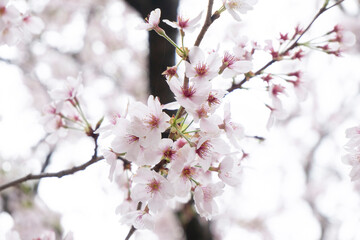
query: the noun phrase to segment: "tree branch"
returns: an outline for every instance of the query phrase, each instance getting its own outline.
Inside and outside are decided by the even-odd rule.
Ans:
[[[7,183],[0,186],[0,192],[10,187],[12,187],[24,182],[31,180],[38,180],[38,179],[54,177],[60,178],[64,176],[76,173],[76,172],[84,170],[89,166],[105,158],[102,156],[98,157],[97,154],[98,149],[98,145],[97,141],[99,136],[97,133],[96,135],[92,129],[91,132],[88,136],[94,139],[94,152],[91,159],[83,164],[78,166],[73,167],[69,169],[63,170],[58,172],[50,173],[30,174]]]
[[[73,174],[79,171],[85,170],[87,167],[105,158],[101,155],[100,157],[96,157],[81,165],[65,170],[59,171],[60,172],[48,173],[44,173],[33,175],[34,174],[29,174],[25,176],[5,184],[0,186],[0,192],[10,187],[12,187],[24,182],[31,180],[38,180],[38,179],[54,177],[60,178],[64,176]]]
[[[340,4],[346,0],[340,0],[335,3],[329,7],[326,6],[328,5],[324,5],[317,13],[312,20],[307,26],[305,29],[294,42],[294,43],[287,48],[281,53],[280,52],[280,56],[285,56],[291,50],[298,46],[299,41],[307,31],[308,31],[319,16],[328,10]],[[242,87],[244,83],[245,83],[255,76],[260,75],[263,71],[274,63],[280,61],[280,59],[273,59],[267,63],[262,67],[250,76],[245,76],[243,80],[239,83],[237,84],[233,84],[231,88],[228,89],[229,92]]]
[[[205,21],[203,26],[194,44],[194,46],[199,46],[202,40],[205,35],[206,32],[210,26],[216,19],[220,17],[220,14],[216,12],[212,15],[212,9],[214,1],[215,0],[209,0],[207,11],[207,13]]]

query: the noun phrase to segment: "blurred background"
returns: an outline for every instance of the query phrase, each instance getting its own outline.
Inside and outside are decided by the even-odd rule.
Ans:
[[[191,213],[187,220],[178,217],[188,206],[178,207],[177,212],[167,211],[158,219],[156,232],[137,231],[132,239],[217,239],[336,240],[360,240],[360,185],[349,180],[350,167],[341,162],[346,142],[345,129],[359,124],[360,82],[360,1],[346,0],[343,4],[330,10],[320,17],[302,40],[308,40],[332,30],[337,23],[343,27],[344,44],[342,58],[312,50],[300,61],[281,62],[273,65],[266,71],[278,74],[301,70],[308,94],[305,101],[300,102],[291,91],[282,99],[288,116],[267,131],[266,126],[270,113],[264,104],[270,100],[261,79],[254,79],[246,85],[247,89],[235,90],[226,96],[235,120],[243,125],[247,136],[260,136],[265,142],[249,137],[242,142],[242,148],[248,155],[243,164],[244,168],[242,184],[238,188],[226,187],[225,193],[218,202],[222,213],[209,223]],[[84,88],[81,95],[81,102],[87,115],[94,125],[102,116],[108,117],[125,105],[128,99],[144,101],[150,93],[159,96],[162,103],[172,102],[173,98],[161,73],[169,66],[174,66],[176,58],[173,47],[154,33],[135,29],[151,11],[158,7],[162,9],[162,19],[175,20],[178,12],[193,17],[204,10],[201,22],[205,20],[206,0],[81,0],[75,1],[15,0],[11,2],[22,11],[29,11],[43,20],[46,26],[42,33],[11,47],[0,45],[0,185],[29,173],[54,172],[84,163],[91,158],[94,143],[83,133],[70,131],[66,133],[49,135],[43,128],[43,107],[51,102],[48,91],[57,87],[69,76],[75,77],[82,71]],[[83,171],[60,179],[44,179],[39,182],[29,182],[0,192],[0,240],[10,229],[17,231],[24,240],[35,238],[47,230],[55,231],[59,240],[71,231],[75,239],[124,239],[130,227],[119,223],[120,216],[114,212],[124,198],[121,178],[111,183],[108,179],[109,166],[104,160]],[[242,22],[237,22],[226,12],[210,27],[201,45],[204,49],[231,49],[234,39],[244,36],[264,46],[266,40],[277,40],[280,33],[292,32],[296,25],[306,26],[324,2],[319,0],[275,0],[271,1],[259,0],[253,10],[242,16]],[[254,55],[254,70],[258,69],[271,59],[270,54]],[[185,45],[192,46],[199,29],[186,36]],[[177,39],[176,31],[161,24],[171,38]],[[218,9],[223,1],[216,0],[214,10]],[[100,142],[103,148],[107,142]]]

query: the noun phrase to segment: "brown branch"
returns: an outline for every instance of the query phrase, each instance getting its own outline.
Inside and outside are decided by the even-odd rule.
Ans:
[[[93,154],[91,159],[83,164],[78,166],[73,167],[69,169],[63,170],[58,172],[50,173],[30,174],[7,183],[0,186],[0,192],[10,187],[12,187],[27,181],[32,180],[38,180],[38,179],[54,177],[60,178],[64,176],[73,174],[79,171],[85,170],[87,167],[105,158],[103,156],[97,157],[98,145],[97,140],[99,136],[97,133],[96,135],[92,129],[91,131],[88,135],[94,140],[94,154]]]
[[[298,46],[299,41],[303,36],[311,27],[313,24],[321,14],[345,1],[346,0],[341,0],[328,7],[327,8],[325,4],[317,13],[312,20],[294,42],[294,43],[287,48],[281,53],[280,52],[280,57],[278,58],[273,59],[267,63],[262,67],[254,73],[253,73],[249,76],[250,75],[245,76],[243,80],[239,83],[238,84],[234,84],[227,90],[230,92],[236,89],[241,88],[242,88],[243,84],[250,80],[252,78],[256,76],[261,74],[263,71],[274,63],[280,61],[282,56],[284,56],[288,54],[288,52]]]
[[[49,173],[33,174],[29,174],[25,176],[5,184],[0,186],[0,191],[2,191],[10,187],[12,187],[27,181],[32,180],[38,180],[38,179],[54,177],[60,178],[64,176],[73,174],[79,171],[85,170],[87,167],[105,158],[101,155],[100,157],[96,157],[81,165],[65,170],[59,171],[60,172]]]
[[[199,46],[201,42],[205,35],[205,34],[210,26],[214,21],[220,17],[220,14],[217,12],[215,12],[212,16],[212,9],[214,1],[215,0],[209,0],[207,11],[207,13],[205,21],[203,26],[194,44],[194,46]]]

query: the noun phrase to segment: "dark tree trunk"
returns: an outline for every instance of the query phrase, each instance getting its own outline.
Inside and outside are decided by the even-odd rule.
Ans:
[[[158,35],[152,30],[149,34],[149,53],[148,60],[149,89],[151,94],[160,98],[161,103],[167,103],[173,101],[174,98],[165,80],[165,77],[161,75],[163,71],[165,71],[167,66],[173,66],[175,63],[175,48],[163,38]],[[125,0],[128,4],[138,11],[144,19],[150,12],[156,8],[160,8],[162,11],[161,19],[176,20],[179,0]],[[172,28],[160,22],[160,25],[166,32],[169,37],[175,41],[177,36],[177,29]]]

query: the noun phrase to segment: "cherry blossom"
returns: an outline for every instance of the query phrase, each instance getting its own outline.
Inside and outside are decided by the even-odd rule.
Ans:
[[[117,157],[115,153],[107,149],[103,151],[103,153],[104,157],[109,165],[110,165],[109,180],[112,181],[113,179],[114,172],[117,164]]]
[[[22,29],[25,35],[31,36],[31,34],[39,34],[44,28],[44,24],[42,20],[38,17],[37,16],[25,15],[27,16],[23,16],[22,21],[21,29]]]
[[[112,142],[111,147],[116,153],[126,153],[125,157],[130,161],[136,162],[141,166],[144,162],[144,153],[147,142],[146,141],[146,137],[147,129],[143,125],[141,121],[135,121],[131,122],[126,119],[122,119],[120,124],[114,130],[115,137]],[[153,164],[154,159],[149,159],[147,160],[152,161],[147,164]]]
[[[271,98],[274,104],[278,106],[281,105],[281,101],[279,97],[282,94],[286,95],[285,88],[284,86],[277,84],[272,84],[269,89],[269,95]]]
[[[207,81],[191,81],[189,87],[185,88],[181,85],[180,81],[176,79],[172,79],[171,81],[168,81],[169,86],[171,90],[175,95],[176,100],[179,104],[187,109],[194,109],[194,110],[200,105],[205,102],[209,95],[211,88],[211,84]]]
[[[146,141],[150,142],[154,145],[156,141],[159,141],[161,137],[161,132],[164,132],[169,126],[169,122],[170,118],[167,114],[163,112],[159,99],[154,97],[150,95],[148,99],[147,106],[139,102],[132,105],[132,113],[134,117],[141,121],[144,126],[147,130],[146,137]]]
[[[174,28],[180,29],[185,32],[193,32],[199,25],[198,23],[201,18],[202,14],[202,12],[195,17],[196,18],[191,19],[191,20],[180,15],[177,18],[177,22],[173,22],[166,19],[165,19],[162,21]]]
[[[176,196],[188,199],[190,196],[190,190],[192,185],[190,180],[198,175],[198,169],[194,165],[194,160],[196,155],[195,150],[188,145],[186,145],[178,151],[177,156],[172,163],[171,167],[169,171],[169,175],[168,177],[174,188]]]
[[[204,217],[208,220],[211,220],[211,218],[219,213],[219,210],[217,204],[214,199],[215,197],[219,196],[223,193],[224,183],[220,182],[216,183],[211,183],[205,186],[200,185],[196,187],[194,194],[194,198],[196,211],[200,214],[200,216]]]
[[[19,41],[19,36],[21,36],[21,31],[16,27],[12,27],[14,26],[10,23],[5,23],[2,28],[0,34],[0,43],[4,43],[10,46],[17,44]]]
[[[136,174],[133,178],[133,182],[136,184],[131,192],[131,198],[135,201],[140,201],[148,204],[150,211],[157,212],[164,208],[167,204],[166,200],[171,198],[174,196],[174,192],[173,188],[167,179],[157,173],[146,168],[139,168]]]
[[[73,104],[75,104],[74,99],[79,95],[82,90],[83,87],[82,82],[82,77],[80,73],[77,78],[69,77],[66,80],[62,87],[54,90],[50,91],[50,94],[54,100],[61,101],[69,101]]]
[[[282,106],[281,102],[274,102],[274,106],[272,107],[268,105],[265,106],[270,110],[270,113],[269,118],[267,124],[266,126],[269,130],[274,124],[276,120],[284,120],[287,115],[285,111]]]
[[[152,30],[157,30],[161,28],[157,25],[160,23],[160,19],[161,11],[158,7],[157,9],[153,10],[145,20],[145,23],[142,23],[137,26],[138,29],[145,29],[149,31]]]
[[[354,127],[347,129],[345,133],[346,133],[346,137],[350,139],[349,140],[346,145],[347,148],[350,149],[356,148],[360,148],[360,126],[355,126],[357,127]]]
[[[223,123],[218,126],[225,131],[227,137],[234,146],[238,148],[240,147],[238,143],[238,141],[242,139],[244,136],[244,130],[243,126],[239,124],[232,121],[230,108],[230,104],[226,103],[224,107],[224,114]]]
[[[304,101],[307,97],[308,93],[308,87],[306,83],[307,82],[302,81],[300,77],[300,76],[295,79],[297,80],[292,81],[288,81],[291,82],[293,84],[295,93],[296,95],[300,101]]]
[[[218,173],[219,178],[225,183],[231,186],[237,186],[240,182],[242,170],[240,166],[238,165],[232,157],[228,156],[221,161],[221,162],[219,166]]]
[[[350,150],[350,152],[346,155],[342,159],[344,163],[352,166],[352,168],[350,174],[349,174],[352,181],[356,181],[360,179],[360,150],[358,149],[352,149],[354,150]]]
[[[148,212],[141,210],[138,210],[127,213],[121,217],[120,222],[125,223],[123,224],[133,225],[135,228],[140,230],[145,229],[153,230],[154,228],[154,218]]]
[[[210,53],[207,57],[205,54],[199,47],[192,47],[189,52],[189,56],[190,64],[189,62],[185,62],[186,71],[185,72],[186,76],[190,78],[192,77],[194,81],[198,80],[199,81],[205,81],[210,80],[218,75],[218,72],[221,65],[221,61],[219,57],[216,53]]]
[[[224,154],[229,154],[230,152],[230,148],[228,144],[221,138],[219,136],[205,135],[206,136],[202,136],[197,140],[196,147],[196,153],[198,157],[197,163],[204,169],[202,170],[207,170],[210,166],[213,159],[216,155],[217,154],[223,155]]]
[[[255,0],[223,0],[224,5],[234,19],[238,21],[241,21],[241,19],[238,13],[244,14],[248,11],[253,9],[252,5],[256,4],[257,1]]]
[[[222,62],[223,64],[222,68],[223,70],[223,77],[228,78],[230,78],[243,73],[249,72],[252,68],[252,61],[240,60],[240,57],[238,57],[229,53],[230,52],[225,52]]]

